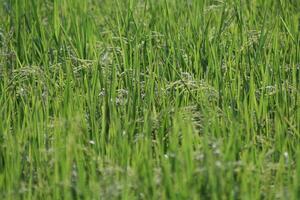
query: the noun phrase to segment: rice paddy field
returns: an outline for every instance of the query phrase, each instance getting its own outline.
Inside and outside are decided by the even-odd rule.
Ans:
[[[145,199],[167,200],[172,199],[252,200],[259,199],[300,199],[300,1],[294,0],[0,0],[0,199],[6,200],[57,199],[120,199],[124,200]]]

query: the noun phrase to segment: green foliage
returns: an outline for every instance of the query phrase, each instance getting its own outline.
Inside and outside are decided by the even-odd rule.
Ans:
[[[300,199],[300,193],[300,23],[300,0],[229,0],[225,1],[203,0],[1,0],[0,5],[0,199],[232,199]]]

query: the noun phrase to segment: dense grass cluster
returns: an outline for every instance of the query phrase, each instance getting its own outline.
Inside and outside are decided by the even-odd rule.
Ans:
[[[300,199],[300,1],[296,0],[85,0],[0,0],[0,199],[216,199]]]

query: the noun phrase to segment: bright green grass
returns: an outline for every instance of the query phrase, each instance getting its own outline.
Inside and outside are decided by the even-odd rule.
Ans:
[[[229,0],[223,1],[185,0],[0,0],[0,199],[178,199],[300,199],[300,0]]]

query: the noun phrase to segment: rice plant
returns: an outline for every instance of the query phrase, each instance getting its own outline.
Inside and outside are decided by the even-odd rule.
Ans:
[[[0,199],[120,199],[125,200],[146,199],[300,199],[300,1],[296,0],[0,0]]]

